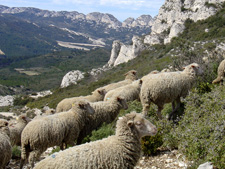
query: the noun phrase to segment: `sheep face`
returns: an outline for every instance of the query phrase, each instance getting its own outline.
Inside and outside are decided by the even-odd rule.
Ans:
[[[88,102],[79,102],[78,105],[80,109],[85,111],[89,114],[91,114],[91,115],[95,113],[95,111],[90,105]]]
[[[124,98],[120,97],[117,97],[117,100],[120,104],[123,109],[126,110],[128,109],[128,107],[127,103]]]
[[[7,121],[2,119],[1,121],[0,119],[0,132],[3,133],[8,134],[6,135],[10,136],[10,131],[8,127],[8,122]]]
[[[136,129],[138,133],[140,138],[146,136],[153,136],[157,133],[157,129],[155,125],[154,125],[146,119],[144,117],[142,114],[136,114],[136,117],[135,115],[134,119],[128,121],[127,123],[130,128],[134,128]]]
[[[193,63],[189,65],[184,68],[184,71],[186,71],[196,75],[196,76],[200,76],[204,74],[202,73],[204,73],[202,69],[199,65],[200,64],[194,63]]]
[[[32,120],[31,119],[25,115],[20,115],[17,120],[18,122],[22,122],[27,124],[28,123]]]

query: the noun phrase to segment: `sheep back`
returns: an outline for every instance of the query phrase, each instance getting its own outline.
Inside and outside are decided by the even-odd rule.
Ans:
[[[11,158],[12,154],[12,147],[10,141],[10,132],[8,126],[8,122],[6,120],[0,119],[0,153],[1,151],[0,156],[0,168],[3,169],[4,169],[9,162]]]
[[[59,102],[56,108],[56,113],[63,112],[63,111],[67,111],[72,108],[72,105],[77,102],[85,99],[86,100],[90,102],[96,102],[101,101],[103,100],[106,93],[105,89],[95,89],[97,90],[93,91],[91,95],[75,97],[70,98],[66,98]]]
[[[103,101],[92,103],[90,103],[91,107],[95,110],[95,114],[93,116],[89,116],[87,117],[87,121],[85,125],[81,131],[77,140],[77,145],[81,144],[82,140],[94,130],[98,129],[104,123],[108,124],[115,120],[121,109],[125,109],[125,111],[128,107],[128,106],[124,98],[120,97],[115,97],[113,98],[112,98],[108,101]]]
[[[128,103],[128,101],[132,101],[140,98],[139,97],[139,96],[142,83],[142,80],[137,80],[135,81],[134,81],[130,84],[124,86],[111,90],[107,93],[106,94],[104,100],[105,101],[106,101],[113,97],[120,97],[124,98]]]
[[[14,146],[14,145],[21,146],[21,134],[26,125],[31,121],[31,119],[25,115],[20,115],[17,120],[17,123],[11,126],[9,126],[10,133],[10,137],[11,145]]]
[[[218,83],[222,81],[225,75],[225,60],[224,60],[219,64],[217,72],[217,77],[214,81],[213,79],[213,83],[212,81],[213,84]]]

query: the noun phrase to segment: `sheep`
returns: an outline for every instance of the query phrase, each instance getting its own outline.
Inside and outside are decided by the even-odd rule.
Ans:
[[[212,83],[214,84],[217,83],[221,83],[219,84],[223,85],[223,79],[225,75],[225,58],[219,65],[217,72],[218,72],[217,78],[215,80],[214,79]]]
[[[125,109],[125,111],[128,107],[128,106],[124,98],[120,97],[116,97],[112,98],[108,101],[103,101],[92,103],[90,103],[91,107],[95,110],[95,114],[93,116],[89,116],[88,119],[88,121],[84,127],[81,131],[77,140],[77,145],[81,144],[83,139],[88,135],[91,134],[92,131],[97,129],[104,123],[110,123],[116,118],[119,113],[121,109]]]
[[[93,94],[91,95],[83,96],[68,98],[66,98],[59,102],[56,108],[56,113],[62,112],[65,111],[69,111],[67,110],[71,109],[72,105],[73,104],[78,101],[81,100],[85,99],[90,102],[104,101],[103,100],[106,93],[105,89],[97,89],[91,93]]]
[[[25,115],[20,115],[17,119],[17,123],[13,124],[9,126],[10,133],[10,137],[11,145],[14,146],[14,145],[21,146],[21,134],[26,125],[31,121],[31,119]]]
[[[194,84],[196,80],[196,77],[203,74],[203,71],[197,63],[193,63],[185,67],[183,71],[171,72],[160,73],[156,74],[152,74],[147,77],[144,78],[140,93],[140,98],[142,105],[142,114],[147,115],[150,105],[151,101],[152,102],[158,106],[158,110],[157,114],[160,119],[162,118],[161,113],[162,110],[165,103],[168,103],[173,102],[172,107],[173,105],[173,111],[169,114],[169,118],[170,120],[174,112],[179,108],[180,104],[180,97],[186,97],[187,94]],[[177,106],[175,108],[175,101],[177,102]]]
[[[98,88],[101,89],[105,89],[107,94],[108,90],[109,91],[122,86],[129,84],[138,79],[137,75],[137,71],[133,70],[128,71],[125,75],[125,80],[124,80],[117,82],[109,84],[105,86]]]
[[[140,91],[142,83],[142,79],[141,81],[140,79],[135,81],[130,84],[124,86],[111,90],[107,93],[106,94],[104,100],[105,101],[109,100],[112,97],[120,96],[124,98],[126,101],[127,102],[132,101],[137,99],[138,101],[139,97]]]
[[[71,168],[82,169],[119,169],[132,169],[137,163],[141,156],[141,138],[145,136],[151,136],[157,134],[157,129],[152,123],[145,119],[141,113],[132,112],[122,117],[117,121],[116,128],[116,134],[107,138],[100,140],[76,146],[60,152],[52,154],[48,157],[37,163],[34,169],[56,169],[63,168],[67,169]]]
[[[94,110],[86,100],[82,100],[73,105],[73,107],[69,111],[41,117],[31,121],[24,129],[21,136],[21,156],[20,169],[22,169],[24,163],[27,158],[29,162],[33,168],[35,162],[45,150],[49,147],[58,146],[62,149],[64,144],[68,144],[73,145],[77,138],[81,129],[83,128],[86,122],[87,116],[94,113]]]
[[[10,141],[10,132],[8,126],[8,122],[6,120],[2,119],[0,119],[0,169],[4,169],[8,164],[11,158],[12,154],[12,147]]]

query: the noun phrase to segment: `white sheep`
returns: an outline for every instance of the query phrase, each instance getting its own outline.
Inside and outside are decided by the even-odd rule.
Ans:
[[[123,97],[127,102],[135,100],[139,100],[140,91],[142,83],[142,80],[139,79],[139,80],[134,81],[130,84],[124,86],[111,90],[107,93],[106,94],[104,100],[105,101],[110,100],[110,98],[115,97]]]
[[[214,79],[212,83],[215,84],[216,83],[220,83],[222,85],[223,83],[223,79],[225,75],[225,58],[219,65],[217,72],[218,72],[217,78],[215,80]]]
[[[116,130],[116,134],[107,138],[93,142],[88,143],[73,147],[58,153],[55,153],[36,164],[35,169],[58,169],[63,168],[67,169],[71,168],[78,169],[129,169],[134,168],[141,156],[141,137],[146,136],[154,135],[157,133],[157,129],[154,125],[144,118],[142,114],[132,112],[122,117],[117,121]]]
[[[10,141],[10,132],[8,126],[8,122],[6,120],[2,119],[0,119],[0,169],[4,169],[6,167],[10,160],[12,155],[12,147]]]
[[[150,107],[150,103],[152,102],[158,106],[158,116],[161,120],[161,117],[162,119],[161,112],[165,103],[168,103],[173,102],[172,107],[173,105],[173,111],[170,113],[169,118],[170,119],[175,111],[179,108],[180,104],[180,97],[186,97],[189,91],[193,86],[193,85],[196,81],[196,77],[203,74],[203,71],[197,63],[193,63],[185,67],[183,71],[159,73],[157,74],[152,74],[147,77],[143,78],[143,83],[141,88],[140,97],[143,109],[143,114],[146,116]],[[174,101],[178,102],[177,103],[176,109],[175,106]]]
[[[74,97],[70,98],[66,98],[59,102],[56,108],[56,113],[62,112],[65,111],[69,111],[67,110],[71,109],[72,105],[73,104],[78,101],[81,100],[85,99],[86,100],[90,102],[104,101],[103,100],[106,93],[105,89],[95,89],[97,90],[93,91],[91,95],[83,96]]]
[[[128,71],[125,75],[125,80],[124,80],[117,82],[109,84],[105,86],[98,88],[101,89],[105,89],[106,91],[107,92],[116,88],[129,84],[138,79],[137,75],[137,71],[133,70]]]
[[[31,121],[31,119],[25,115],[23,114],[21,115],[17,118],[17,119],[15,124],[9,125],[10,134],[10,138],[11,144],[13,147],[14,145],[21,146],[21,134],[26,125]]]
[[[125,111],[128,107],[128,106],[124,98],[120,97],[115,97],[113,98],[112,98],[108,101],[103,101],[92,103],[90,103],[91,107],[95,110],[95,114],[93,116],[89,116],[87,122],[83,128],[80,132],[79,136],[77,140],[77,145],[81,144],[83,139],[88,135],[91,134],[92,131],[97,129],[104,123],[108,124],[115,120],[121,109],[125,109]]]
[[[77,138],[81,129],[83,128],[86,122],[87,116],[94,113],[93,109],[87,101],[83,100],[76,103],[69,111],[41,117],[31,121],[24,129],[21,136],[21,158],[20,169],[22,169],[24,163],[27,158],[32,167],[34,166],[34,163],[40,156],[48,147],[59,146],[63,149],[64,144],[68,144],[73,145]]]

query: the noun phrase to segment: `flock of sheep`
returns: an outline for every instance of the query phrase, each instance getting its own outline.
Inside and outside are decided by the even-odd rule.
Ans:
[[[193,63],[185,67],[183,71],[169,72],[158,72],[154,71],[139,79],[135,70],[129,71],[125,76],[125,80],[98,88],[90,95],[63,99],[57,106],[54,113],[51,112],[44,115],[38,116],[31,120],[24,115],[20,115],[17,122],[10,124],[7,120],[0,119],[0,153],[0,169],[4,169],[10,161],[12,154],[12,146],[16,145],[21,147],[21,157],[20,168],[22,169],[24,165],[27,161],[32,168],[40,169],[73,168],[91,168],[112,168],[116,169],[127,168],[134,168],[138,161],[141,155],[141,146],[140,141],[143,136],[149,136],[157,134],[157,128],[145,118],[147,116],[151,103],[157,104],[158,110],[157,114],[160,120],[162,117],[161,112],[165,103],[172,103],[172,111],[169,116],[170,120],[173,114],[180,106],[180,98],[186,96],[196,80],[197,76],[204,74],[201,68],[197,63]],[[118,119],[116,126],[116,134],[107,138],[93,142],[82,144],[82,140],[94,130],[99,128],[104,123],[110,123],[116,119],[121,109],[128,109],[127,102],[136,100],[140,100],[143,108],[142,113],[132,112]],[[62,151],[55,153],[36,163],[43,152],[48,148],[55,146],[59,146]],[[220,65],[218,69],[218,77],[212,83],[222,82],[225,72],[225,59]],[[67,145],[73,146],[67,149]]]

